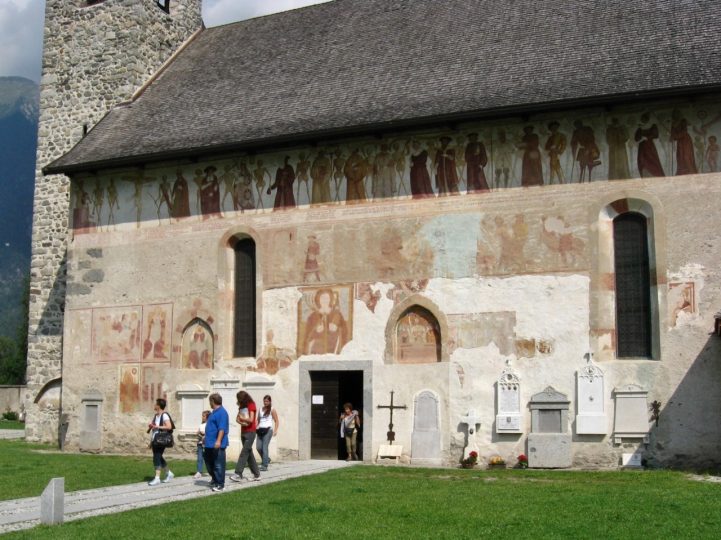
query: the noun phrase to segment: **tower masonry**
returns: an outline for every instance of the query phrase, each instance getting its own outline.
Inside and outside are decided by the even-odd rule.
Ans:
[[[26,414],[26,438],[33,441],[55,441],[59,435],[63,344],[63,318],[66,288],[65,274],[70,192],[69,179],[63,175],[43,175],[41,169],[68,151],[115,105],[130,100],[176,51],[202,29],[201,0],[46,0],[43,66],[41,85],[30,286],[27,387],[24,399]],[[92,281],[82,287],[92,288]]]

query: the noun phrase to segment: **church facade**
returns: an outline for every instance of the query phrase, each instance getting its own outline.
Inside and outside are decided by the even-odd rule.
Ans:
[[[45,165],[43,182],[56,177],[67,184],[67,234],[63,282],[53,289],[63,298],[61,350],[34,354],[28,368],[42,374],[52,356],[62,399],[53,402],[40,375],[27,422],[38,438],[49,438],[37,425],[56,413],[64,446],[89,451],[138,451],[154,399],[166,397],[179,429],[180,446],[189,450],[209,393],[219,392],[232,413],[237,390],[245,389],[258,401],[271,394],[283,426],[271,449],[277,459],[345,458],[336,422],[344,402],[352,402],[363,418],[361,458],[369,462],[398,450],[405,462],[451,466],[474,449],[485,461],[498,454],[511,465],[521,453],[536,467],[613,466],[638,462],[666,466],[712,466],[721,433],[716,417],[721,401],[719,338],[711,333],[721,294],[714,223],[719,214],[720,84],[692,61],[707,62],[718,49],[693,47],[715,31],[712,21],[688,34],[684,59],[660,51],[664,72],[609,45],[640,20],[667,22],[664,14],[630,10],[628,22],[600,21],[590,1],[585,17],[573,11],[555,13],[551,28],[579,24],[563,45],[599,54],[591,79],[582,69],[587,56],[569,52],[565,63],[532,61],[566,51],[522,14],[500,9],[486,21],[463,2],[338,2],[197,32],[128,102],[117,105],[71,149]],[[183,2],[164,3],[111,0],[76,9],[102,11],[146,4],[177,24]],[[500,43],[480,37],[501,20],[518,39]],[[600,44],[589,41],[583,27],[593,18]],[[236,450],[240,434],[234,426],[230,435]]]

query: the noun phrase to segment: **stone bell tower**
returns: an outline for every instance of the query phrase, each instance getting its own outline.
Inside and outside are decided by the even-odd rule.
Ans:
[[[42,176],[41,169],[65,153],[115,105],[132,99],[134,95],[184,43],[191,39],[202,29],[201,0],[46,0],[43,65],[40,93],[40,110],[33,222],[29,317],[27,388],[24,398],[26,417],[26,436],[29,441],[58,441],[62,382],[63,322],[65,299],[65,271],[69,213],[69,179],[63,175]]]

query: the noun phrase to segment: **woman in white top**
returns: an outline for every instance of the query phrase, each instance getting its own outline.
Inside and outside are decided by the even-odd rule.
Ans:
[[[172,422],[169,414],[164,411],[167,405],[166,399],[159,398],[156,401],[154,408],[155,415],[152,421],[148,425],[148,433],[151,433],[151,437],[150,446],[153,452],[153,462],[155,469],[155,476],[153,480],[148,483],[152,486],[157,485],[161,482],[160,478],[161,470],[166,471],[166,476],[163,480],[164,483],[173,479],[174,475],[169,469],[163,455],[165,447],[158,446],[154,443],[157,433],[162,430],[173,430]]]
[[[211,411],[206,410],[202,412],[202,421],[197,432],[197,471],[194,476],[194,478],[198,479],[202,477],[204,462],[204,443],[206,424]]]
[[[263,399],[263,406],[258,415],[258,422],[256,430],[257,435],[256,444],[256,449],[261,457],[261,471],[266,471],[270,463],[269,452],[269,445],[273,435],[278,433],[279,422],[276,411],[272,406],[272,399],[270,395],[265,395]]]

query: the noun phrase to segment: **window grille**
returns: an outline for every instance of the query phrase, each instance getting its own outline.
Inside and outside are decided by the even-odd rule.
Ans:
[[[255,245],[252,239],[242,239],[234,246],[235,256],[235,297],[234,320],[234,357],[254,357],[256,353],[256,278]]]

